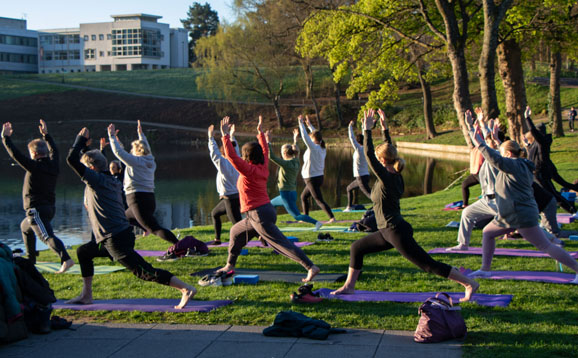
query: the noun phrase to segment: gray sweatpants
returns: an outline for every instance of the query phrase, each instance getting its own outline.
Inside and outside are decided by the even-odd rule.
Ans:
[[[548,204],[543,210],[540,214],[541,220],[541,226],[547,231],[552,234],[557,235],[560,233],[560,229],[558,226],[556,214],[557,212],[557,203],[555,198],[552,198]]]
[[[462,212],[459,229],[458,230],[458,244],[469,246],[471,234],[476,222],[491,219],[497,215],[497,209],[495,199],[488,199],[485,197],[466,207]]]
[[[229,253],[227,263],[234,266],[242,249],[251,239],[259,236],[265,240],[269,246],[281,254],[298,263],[308,270],[315,265],[312,262],[301,249],[297,247],[285,237],[275,224],[277,216],[274,206],[268,203],[246,213],[246,218],[236,223],[230,230]]]

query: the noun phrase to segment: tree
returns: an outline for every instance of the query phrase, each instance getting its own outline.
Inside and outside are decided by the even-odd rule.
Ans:
[[[212,36],[216,34],[219,27],[219,22],[218,13],[211,8],[210,4],[206,3],[203,5],[195,1],[189,8],[186,19],[182,19],[180,20],[184,28],[188,30],[190,39],[189,44],[189,58],[191,63],[195,62],[197,58],[195,51],[195,47],[196,43],[200,38]]]

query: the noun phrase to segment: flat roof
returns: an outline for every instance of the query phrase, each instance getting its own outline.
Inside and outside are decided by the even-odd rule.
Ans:
[[[154,15],[140,13],[136,13],[134,14],[127,14],[115,15],[111,15],[111,17],[115,19],[126,18],[132,18],[136,17],[143,18],[148,18],[152,19],[157,20],[162,18],[162,16]]]

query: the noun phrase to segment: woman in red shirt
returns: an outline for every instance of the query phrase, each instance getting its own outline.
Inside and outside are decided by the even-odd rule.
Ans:
[[[234,269],[238,257],[242,249],[251,239],[259,236],[266,241],[268,245],[281,254],[300,264],[308,271],[308,276],[301,281],[309,283],[320,270],[306,255],[303,251],[287,239],[275,224],[277,218],[275,209],[271,203],[267,191],[267,182],[269,174],[268,165],[268,156],[269,148],[266,141],[265,135],[262,131],[262,117],[259,116],[257,142],[246,143],[242,148],[241,152],[242,158],[238,156],[232,144],[229,134],[231,125],[228,116],[221,121],[221,128],[224,156],[240,174],[237,183],[241,206],[241,212],[246,214],[246,218],[235,224],[230,230],[229,253],[226,266],[218,271],[228,272]]]

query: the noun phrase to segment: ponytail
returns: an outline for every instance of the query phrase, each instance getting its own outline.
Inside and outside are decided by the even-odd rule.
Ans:
[[[316,130],[310,134],[310,136],[313,140],[317,142],[318,146],[319,144],[321,148],[325,149],[326,147],[326,145],[322,137],[322,135],[320,131]]]
[[[397,173],[401,173],[405,167],[405,160],[402,158],[397,157],[399,158],[395,159],[393,166]]]

